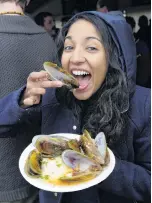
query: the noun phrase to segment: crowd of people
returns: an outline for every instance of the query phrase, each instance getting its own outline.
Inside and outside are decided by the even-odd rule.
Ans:
[[[124,17],[120,11],[112,11],[99,0],[97,4],[97,11],[87,11],[75,14],[71,19],[64,19],[67,23],[60,30],[56,28],[52,13],[46,12],[40,13],[33,19],[24,14],[25,7],[29,4],[31,0],[0,0],[0,85],[0,183],[0,203],[103,203],[127,203],[138,202],[149,203],[151,195],[150,179],[151,161],[150,148],[151,129],[150,110],[150,56],[151,50],[150,41],[150,25],[146,16],[141,16],[139,20],[139,31],[134,34],[135,22],[132,17]],[[20,173],[18,166],[19,157],[25,148],[30,144],[33,137],[38,134],[69,133],[82,134],[84,128],[88,130],[94,139],[99,132],[104,132],[108,146],[114,153],[116,164],[114,170],[107,179],[95,186],[81,191],[57,194],[37,189],[24,180]],[[61,81],[50,81],[47,73],[42,70],[44,61],[50,61],[59,64],[76,78],[79,84],[79,88],[69,91]],[[82,76],[74,72],[86,72],[88,75]]]
[[[148,18],[144,15],[139,18],[138,26],[139,24],[139,29],[137,33],[134,32],[134,31],[136,24],[136,23],[133,17],[128,16],[126,17],[126,21],[130,24],[133,31],[135,41],[136,45],[137,64],[136,83],[136,84],[144,87],[151,88],[151,26],[152,25],[148,24]]]
[[[136,22],[134,18],[130,16],[125,17],[128,24],[130,24],[131,27],[133,32],[136,45],[137,64],[136,79],[136,84],[144,87],[151,88],[151,20],[148,20],[147,16],[143,15],[141,17],[140,15],[138,22],[139,29],[136,34],[135,32]],[[112,11],[112,9],[108,3],[107,5],[107,2],[103,0],[98,0],[97,5],[97,11],[104,13],[109,13],[107,12],[115,13],[118,11]]]

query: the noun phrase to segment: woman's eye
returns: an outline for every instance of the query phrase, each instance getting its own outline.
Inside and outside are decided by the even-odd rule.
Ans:
[[[97,48],[95,47],[87,47],[87,50],[90,51],[97,51]]]
[[[65,45],[64,50],[69,51],[73,49],[73,47],[71,46],[66,46]]]

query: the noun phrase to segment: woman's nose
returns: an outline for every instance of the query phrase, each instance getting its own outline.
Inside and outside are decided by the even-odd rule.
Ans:
[[[81,63],[85,62],[86,59],[85,58],[83,51],[82,51],[78,49],[77,49],[73,51],[70,59],[70,62],[77,64],[77,63]]]

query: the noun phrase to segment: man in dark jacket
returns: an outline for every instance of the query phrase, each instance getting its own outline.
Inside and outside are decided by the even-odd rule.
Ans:
[[[148,25],[148,20],[147,16],[143,15],[139,17],[138,26],[139,24],[139,29],[137,33],[136,34],[136,39],[138,39],[144,41],[147,45],[149,47],[151,46],[150,41],[150,36],[149,38],[150,33],[149,33],[150,31]]]
[[[42,66],[43,62],[50,60],[54,60],[55,56],[56,50],[54,43],[51,37],[30,18],[24,14],[24,10],[25,6],[29,3],[29,0],[13,0],[0,0],[0,101],[5,96],[11,92],[19,88],[24,84],[25,84],[28,76],[32,71],[39,71],[43,68]],[[0,138],[0,202],[32,202],[32,199],[34,199],[35,189],[26,182],[22,177],[19,171],[18,167],[18,163],[19,157],[24,148],[29,144],[32,138],[33,133],[26,133],[26,135],[20,135],[13,138]],[[20,132],[20,129],[17,130]]]

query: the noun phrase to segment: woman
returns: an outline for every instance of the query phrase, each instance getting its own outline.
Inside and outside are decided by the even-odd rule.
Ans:
[[[57,81],[48,81],[48,75],[44,72],[32,73],[28,78],[26,87],[22,88],[6,97],[1,101],[0,132],[0,136],[13,136],[16,131],[23,132],[28,129],[40,129],[42,134],[61,133],[76,133],[81,134],[84,128],[90,131],[94,138],[98,132],[103,131],[106,136],[108,145],[115,155],[116,163],[115,168],[111,175],[104,181],[98,185],[88,189],[77,192],[54,195],[52,192],[40,191],[40,202],[49,203],[94,203],[98,202],[107,203],[121,203],[146,202],[150,201],[150,113],[149,90],[135,85],[135,63],[136,59],[135,48],[131,31],[123,17],[119,15],[102,14],[97,12],[85,12],[75,15],[63,28],[59,37],[58,47],[62,65],[65,69],[76,77],[80,85],[79,89],[76,89],[71,92],[65,88],[61,82]]]

